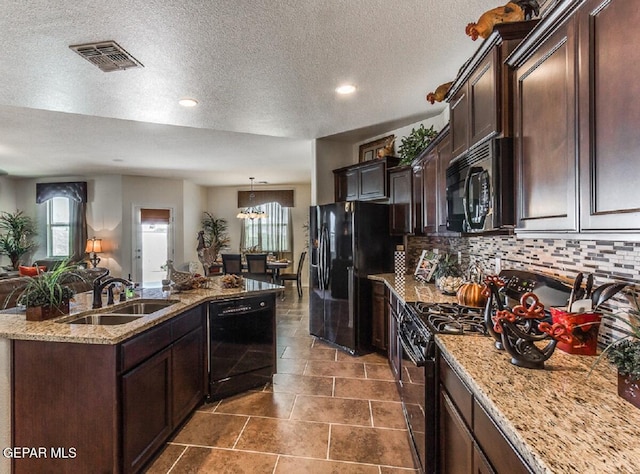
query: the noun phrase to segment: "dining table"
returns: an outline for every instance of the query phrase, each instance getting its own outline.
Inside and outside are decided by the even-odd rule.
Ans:
[[[279,278],[279,274],[281,270],[286,268],[291,265],[291,261],[287,260],[267,260],[267,268],[271,270],[273,274],[273,281],[278,282]],[[220,271],[221,273],[223,265],[221,261],[220,262],[216,262],[211,265],[210,268],[217,268],[219,273]],[[246,260],[242,260],[242,266],[243,270],[247,271],[247,264]]]

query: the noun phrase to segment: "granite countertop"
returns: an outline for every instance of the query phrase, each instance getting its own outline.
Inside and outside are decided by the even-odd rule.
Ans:
[[[404,275],[400,276],[392,273],[388,274],[377,274],[367,276],[371,280],[384,282],[397,296],[405,302],[445,303],[457,302],[456,296],[450,296],[442,294],[433,284],[415,280],[413,275]]]
[[[617,395],[617,376],[615,368],[603,359],[587,377],[596,357],[566,354],[557,348],[542,370],[524,369],[511,364],[509,355],[494,348],[493,338],[478,336],[437,335],[436,340],[442,355],[470,388],[476,399],[491,416],[525,461],[537,473],[636,473],[640,464],[640,410]],[[404,301],[444,302],[455,301],[455,297],[443,296],[433,285],[416,282],[411,274],[399,278],[394,274],[370,275],[371,280],[382,281]]]
[[[95,344],[116,344],[146,330],[206,301],[233,297],[252,296],[280,291],[281,286],[245,278],[242,287],[229,289],[221,286],[220,277],[212,277],[210,288],[185,291],[164,296],[161,288],[141,289],[139,299],[169,299],[177,302],[166,308],[128,323],[120,325],[74,325],[57,322],[67,320],[86,314],[112,312],[118,307],[118,303],[95,310],[91,309],[92,301],[92,292],[81,293],[76,295],[70,305],[70,314],[42,322],[26,321],[25,309],[13,308],[0,312],[0,337],[14,339]]]
[[[637,473],[640,465],[640,411],[617,395],[617,376],[614,368],[604,361],[598,364],[587,379],[595,357],[571,355],[557,349],[542,370],[520,368],[510,363],[510,357],[503,351],[495,350],[492,339],[478,336],[438,335],[436,339],[443,355],[470,388],[478,401],[493,418],[521,455],[536,473]]]

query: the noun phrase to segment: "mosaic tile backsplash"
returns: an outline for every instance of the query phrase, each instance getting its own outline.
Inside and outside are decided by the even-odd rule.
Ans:
[[[607,282],[616,281],[628,283],[629,287],[603,306],[603,310],[625,315],[632,306],[629,299],[640,287],[640,242],[575,240],[557,239],[523,239],[511,236],[467,237],[409,236],[406,243],[407,269],[411,273],[416,266],[422,250],[437,250],[455,255],[460,252],[463,269],[468,267],[470,263],[475,262],[481,266],[485,274],[495,274],[496,257],[500,259],[501,269],[523,269],[545,273],[573,280],[578,272],[594,273],[594,287]],[[599,340],[601,345],[610,343],[612,335],[617,335],[616,326],[621,324],[606,320],[601,327]]]

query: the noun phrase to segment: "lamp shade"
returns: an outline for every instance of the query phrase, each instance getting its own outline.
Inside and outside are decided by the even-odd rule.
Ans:
[[[100,253],[102,252],[102,248],[101,239],[96,239],[95,237],[91,239],[88,239],[87,242],[85,252],[90,253],[94,252],[95,253]]]

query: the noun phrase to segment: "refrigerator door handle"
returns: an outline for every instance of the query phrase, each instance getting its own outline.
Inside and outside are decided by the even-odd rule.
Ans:
[[[319,234],[318,253],[317,271],[318,277],[318,282],[320,290],[324,290],[324,276],[323,272],[324,250],[324,225],[320,230]]]
[[[323,233],[323,263],[322,261],[323,267],[323,280],[324,289],[328,289],[329,285],[330,275],[330,268],[328,260],[329,256],[329,238],[328,229],[324,226]]]
[[[348,297],[349,303],[348,301],[349,312],[348,327],[353,328],[354,326],[355,314],[355,310],[354,306],[355,302],[354,293],[354,268],[351,266],[347,268],[348,274]]]

